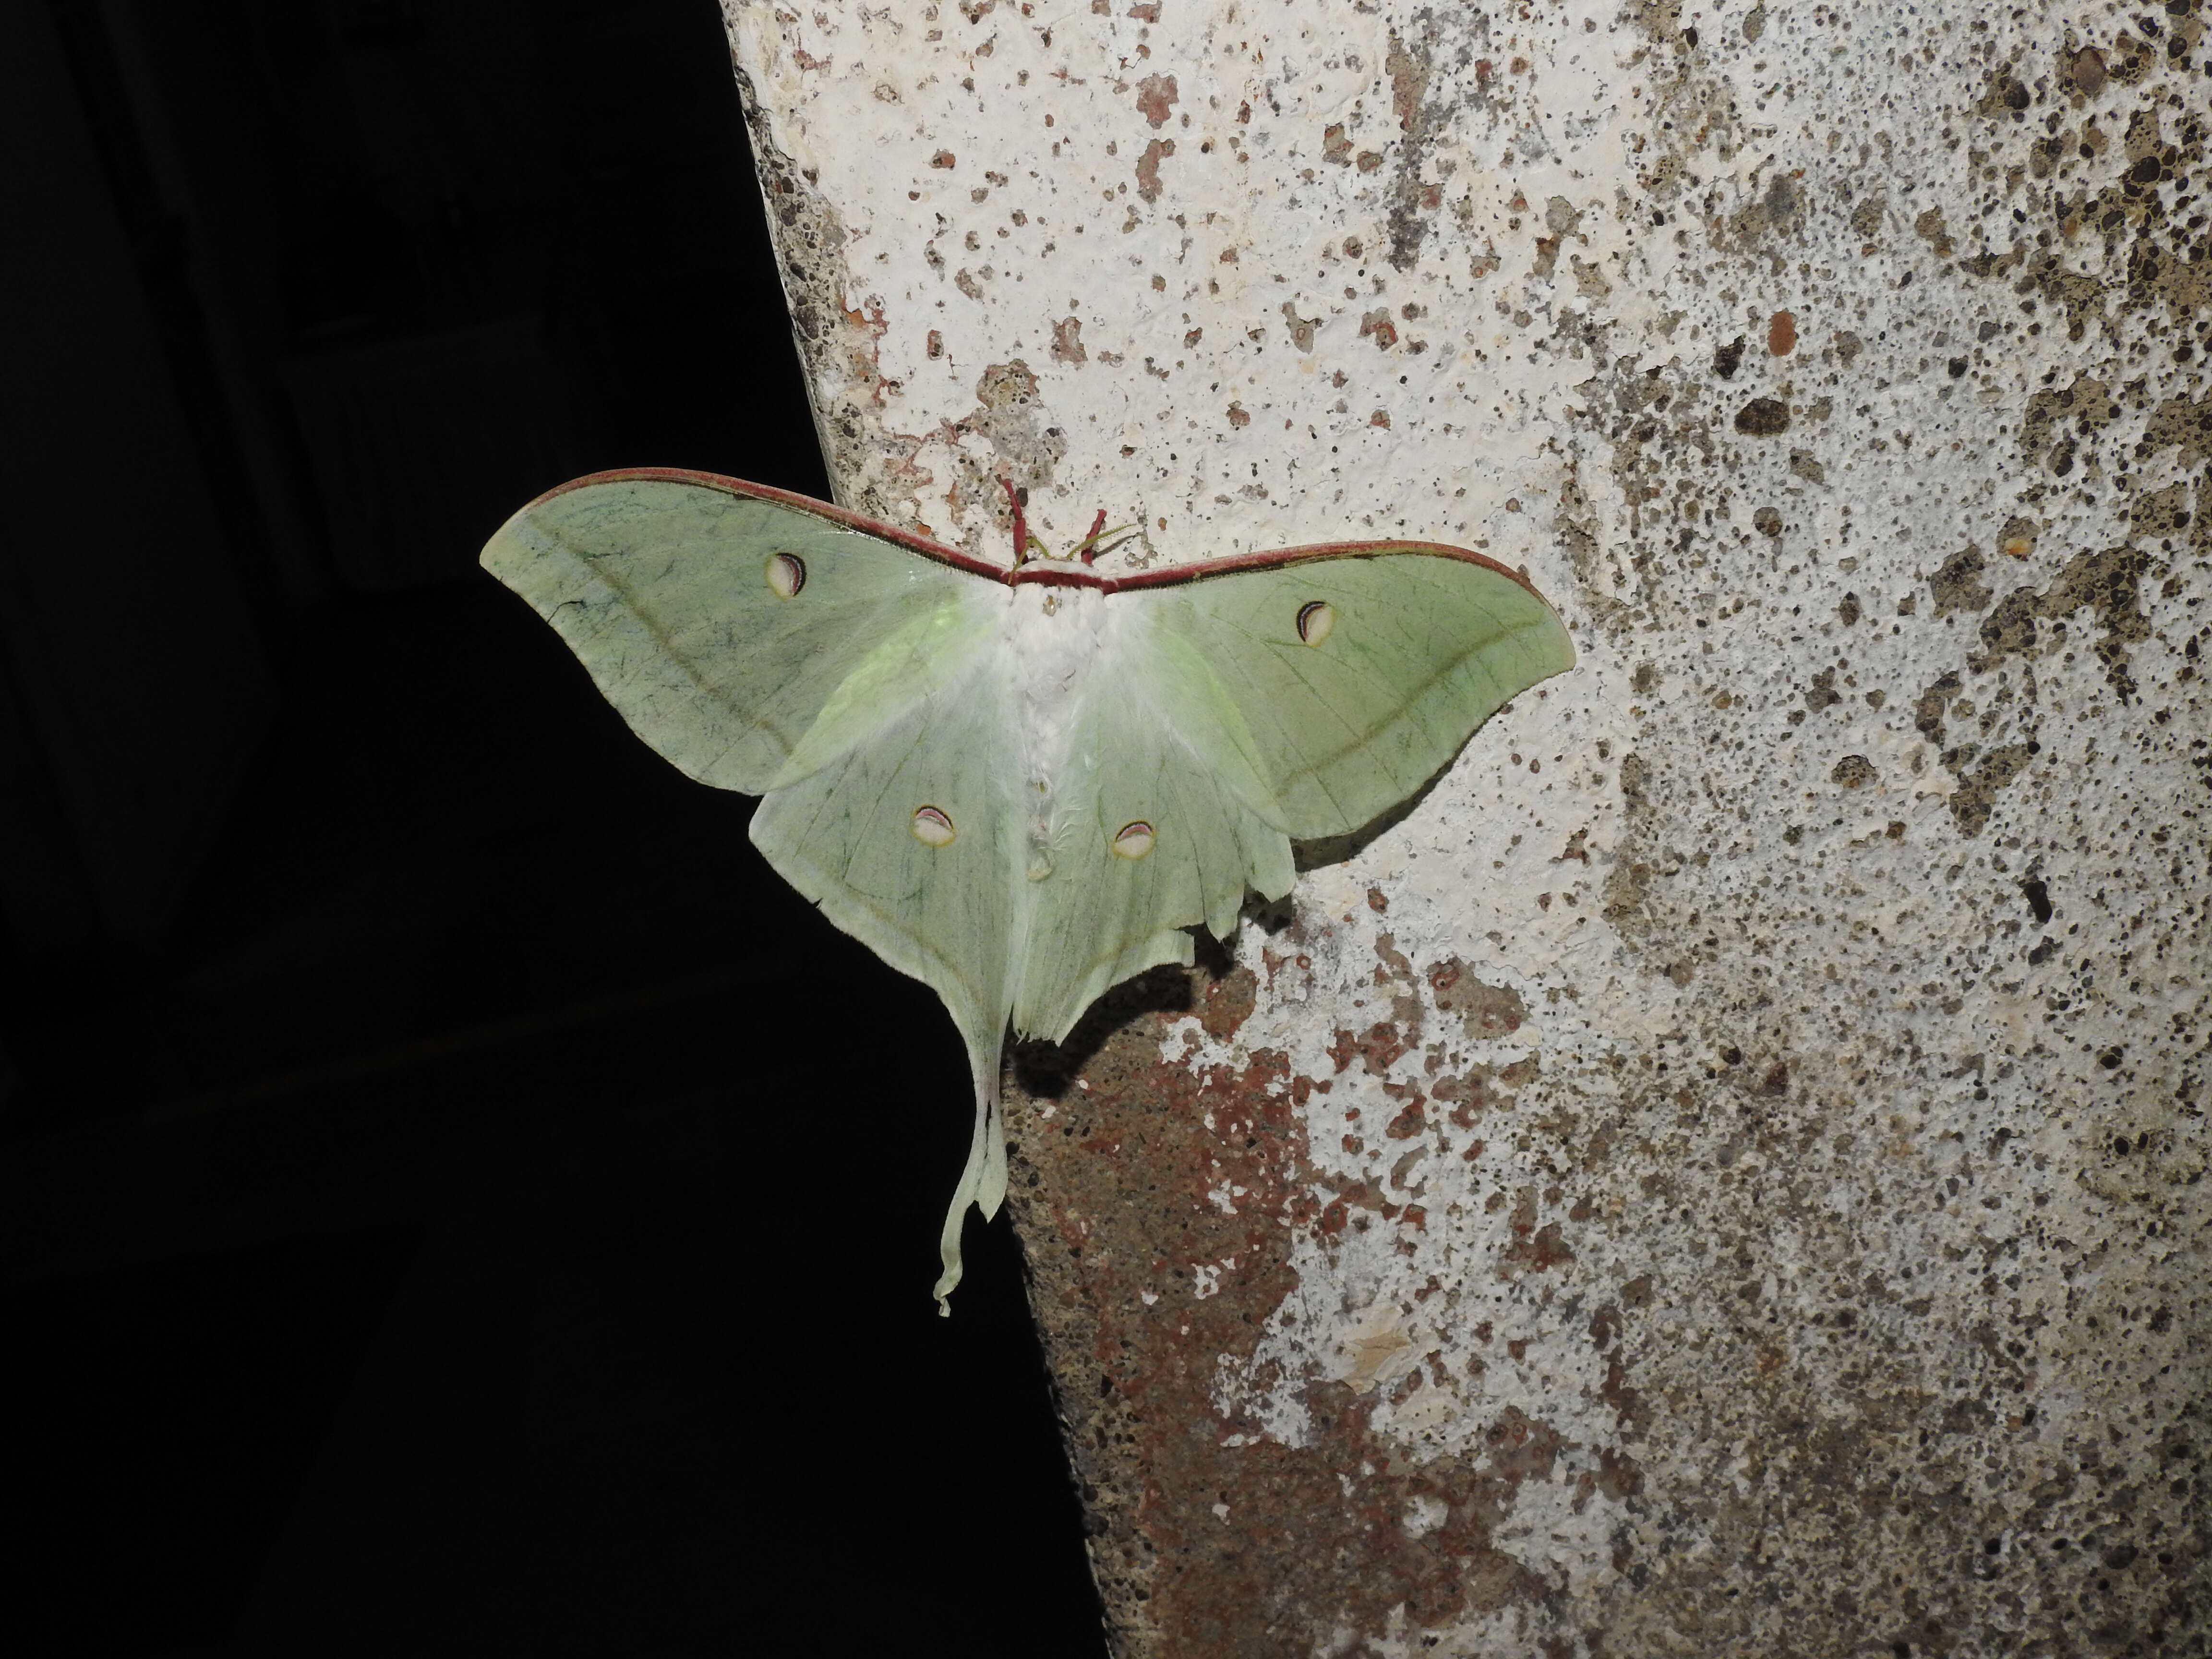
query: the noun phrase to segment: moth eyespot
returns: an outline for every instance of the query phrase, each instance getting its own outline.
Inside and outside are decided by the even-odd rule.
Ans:
[[[1141,860],[1152,850],[1155,842],[1155,831],[1148,823],[1139,820],[1127,823],[1114,836],[1109,849],[1115,855],[1131,860]]]
[[[1324,641],[1333,629],[1335,619],[1334,608],[1325,601],[1310,601],[1301,606],[1297,614],[1296,629],[1301,641],[1308,646],[1317,647]]]
[[[933,805],[925,805],[915,810],[909,827],[915,838],[933,848],[942,848],[955,841],[957,832],[950,817],[939,809]]]
[[[778,597],[788,599],[796,596],[805,586],[807,575],[805,566],[801,559],[789,553],[776,553],[767,562],[764,574],[767,585]]]

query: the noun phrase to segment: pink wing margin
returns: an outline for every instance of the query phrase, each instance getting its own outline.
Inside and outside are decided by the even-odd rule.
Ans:
[[[1505,577],[1541,601],[1544,597],[1525,574],[1477,551],[1435,542],[1386,540],[1331,542],[1250,553],[1110,576],[1057,562],[1034,561],[1017,568],[997,564],[948,547],[895,526],[806,495],[721,475],[687,469],[643,467],[605,471],[571,480],[545,492],[531,503],[532,507],[579,489],[635,480],[682,483],[773,503],[898,545],[933,562],[999,584],[1097,588],[1109,593],[1173,586],[1245,571],[1272,568],[1313,560],[1416,553],[1465,562]]]

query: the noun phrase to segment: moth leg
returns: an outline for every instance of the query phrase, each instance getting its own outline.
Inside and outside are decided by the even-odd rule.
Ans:
[[[1002,476],[999,480],[1006,492],[1012,509],[1014,550],[1014,564],[1018,568],[1025,562],[1032,538],[1027,527],[1024,503],[1021,495],[1009,477]]]
[[[1104,528],[1107,517],[1106,510],[1103,507],[1098,511],[1090,531],[1078,549],[1082,562],[1087,566],[1093,562],[1097,550],[1096,544]]]
[[[1085,565],[1092,563],[1098,554],[1115,550],[1121,544],[1118,538],[1127,535],[1141,533],[1141,522],[1134,522],[1109,528],[1104,527],[1105,512],[1101,510],[1090,533],[1078,549]]]

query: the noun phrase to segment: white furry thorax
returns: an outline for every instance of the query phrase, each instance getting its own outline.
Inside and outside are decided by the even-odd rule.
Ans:
[[[1109,621],[1104,593],[1095,589],[1039,585],[1010,586],[1003,625],[1018,733],[1022,802],[1030,848],[1030,878],[1035,881],[1050,874],[1054,860],[1056,784],[1066,775],[1073,718],[1082,697],[1095,689],[1093,672],[1103,652]]]

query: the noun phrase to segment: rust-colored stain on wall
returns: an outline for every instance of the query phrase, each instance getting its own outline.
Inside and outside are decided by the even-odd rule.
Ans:
[[[1307,1162],[1296,1104],[1324,1083],[1290,1075],[1281,1054],[1260,1049],[1243,1067],[1194,1067],[1160,1058],[1160,1014],[1128,1012],[1147,1000],[1187,1006],[1217,1039],[1233,1037],[1253,999],[1251,974],[1239,968],[1221,977],[1160,971],[1104,1009],[1092,1029],[1106,1035],[1074,1075],[1055,1074],[1046,1050],[1017,1098],[1013,1208],[1038,1270],[1033,1290],[1079,1476],[1097,1524],[1092,1547],[1116,1614],[1168,1649],[1206,1656],[1296,1651],[1346,1616],[1382,1626],[1395,1610],[1425,1627],[1545,1597],[1541,1579],[1491,1541],[1524,1479],[1553,1477],[1561,1437],[1546,1424],[1511,1412],[1486,1433],[1480,1455],[1412,1463],[1368,1428],[1369,1395],[1387,1364],[1401,1399],[1443,1376],[1441,1354],[1421,1355],[1409,1371],[1393,1364],[1407,1343],[1395,1329],[1369,1335],[1344,1380],[1317,1383],[1308,1395],[1315,1428],[1309,1444],[1286,1447],[1216,1403],[1218,1358],[1253,1355],[1259,1327],[1295,1290],[1288,1228],[1324,1237],[1376,1226],[1422,1224],[1419,1210],[1364,1183],[1331,1188]],[[1540,1272],[1568,1258],[1556,1224],[1536,1227],[1532,1197],[1505,1270]],[[1635,1486],[1633,1462],[1611,1450],[1582,1484],[1618,1498]],[[1594,1318],[1591,1340],[1604,1347],[1617,1328],[1617,1309]],[[1454,1090],[1462,1115],[1485,1094],[1479,1081]],[[1188,1263],[1220,1263],[1218,1277],[1194,1286]]]

